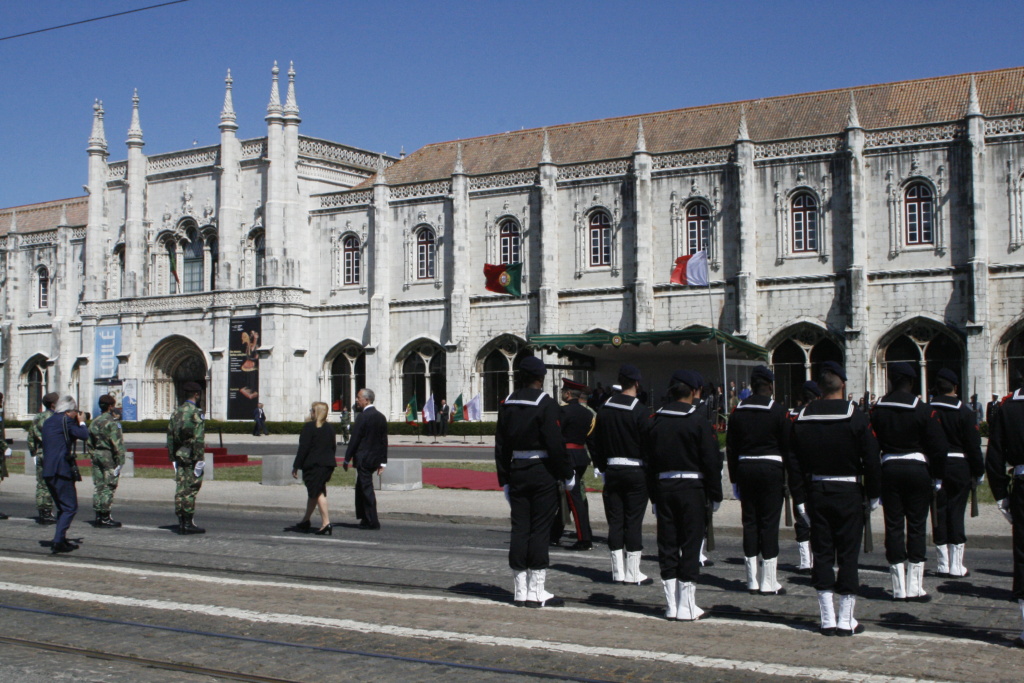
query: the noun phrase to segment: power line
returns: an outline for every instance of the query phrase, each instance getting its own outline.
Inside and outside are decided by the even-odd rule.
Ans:
[[[121,16],[134,13],[186,2],[190,0],[172,0],[170,1],[150,6],[107,15],[51,27],[3,37],[0,37],[0,41],[23,37],[64,28],[102,20]]]

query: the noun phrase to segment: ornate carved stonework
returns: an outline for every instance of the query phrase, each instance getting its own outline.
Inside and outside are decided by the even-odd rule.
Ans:
[[[562,181],[612,176],[624,176],[629,173],[632,164],[630,159],[617,160],[564,166],[558,168],[558,180]]]
[[[469,187],[470,191],[515,187],[530,186],[535,185],[538,181],[539,175],[537,171],[533,170],[482,176],[474,176],[469,179]]]
[[[985,120],[985,138],[992,137],[1020,135],[1024,135],[1024,116]]]
[[[501,242],[500,227],[507,220],[515,221],[519,229],[520,241],[520,262],[522,263],[521,280],[524,283],[528,282],[530,229],[530,214],[529,205],[525,204],[518,208],[511,206],[510,200],[506,200],[501,209],[493,214],[490,209],[485,210],[484,218],[485,250],[486,263],[497,264],[501,262]]]
[[[127,172],[127,161],[120,161],[109,164],[107,170],[107,178],[108,182],[112,181],[125,180]]]
[[[691,180],[689,192],[683,199],[674,191],[670,197],[670,220],[672,232],[672,258],[691,253],[687,216],[687,212],[695,202],[703,203],[709,210],[709,224],[707,240],[708,262],[713,271],[720,269],[719,245],[719,235],[721,214],[720,189],[717,184],[712,184],[710,191],[702,187],[695,178]]]
[[[148,160],[148,173],[152,174],[196,168],[215,165],[219,157],[219,146],[212,146],[188,151],[152,156]]]
[[[1006,181],[1009,204],[1010,234],[1009,251],[1015,251],[1024,245],[1024,167],[1014,169],[1014,158],[1009,158],[1006,163],[1007,167]]]
[[[950,123],[948,124],[889,129],[874,131],[870,131],[865,134],[865,148],[895,147],[943,142],[947,142],[964,137],[965,129],[963,123]]]
[[[823,175],[818,186],[810,185],[802,168],[797,173],[795,186],[782,187],[779,180],[774,182],[774,211],[776,223],[776,263],[781,264],[788,258],[793,257],[792,204],[795,197],[802,192],[810,194],[814,199],[817,209],[817,232],[816,239],[817,249],[815,253],[822,262],[826,262],[829,257],[830,236],[828,232],[829,218],[831,211],[831,196],[832,182],[829,175]]]
[[[365,170],[377,171],[379,155],[358,150],[341,144],[299,136],[299,155],[320,160],[348,166],[355,166]],[[384,159],[385,170],[394,164],[394,160]]]
[[[754,160],[796,157],[828,155],[836,154],[844,148],[844,136],[838,135],[827,136],[754,144]]]
[[[373,201],[373,190],[361,190],[326,194],[320,196],[320,208],[337,208],[353,206],[362,206],[371,204]]]
[[[305,292],[301,290],[263,287],[258,289],[228,291],[230,290],[168,296],[154,296],[120,300],[87,302],[82,304],[82,313],[86,316],[108,317],[123,314],[145,314],[159,312],[174,312],[186,310],[204,310],[215,307],[246,306],[255,306],[259,304],[302,304],[305,300]]]
[[[656,155],[652,157],[652,164],[653,170],[665,170],[697,166],[716,165],[722,165],[728,163],[732,152],[731,148],[726,147],[670,154]]]
[[[259,138],[257,139],[246,140],[241,142],[241,161],[263,158],[266,154],[266,150],[267,138]]]
[[[403,185],[395,186],[391,188],[391,198],[394,200],[436,196],[447,196],[451,194],[451,180],[443,180],[434,182]]]
[[[905,199],[907,185],[917,181],[922,181],[930,187],[934,198],[933,213],[933,246],[937,255],[945,254],[944,216],[948,199],[945,195],[944,187],[945,179],[945,168],[942,164],[936,168],[934,177],[924,172],[916,155],[911,160],[910,174],[899,178],[891,168],[886,173],[887,185],[886,189],[889,227],[889,258],[893,259],[906,249],[904,229]]]
[[[620,233],[622,226],[619,196],[615,196],[610,206],[601,198],[600,193],[594,193],[589,201],[582,205],[577,201],[574,206],[574,216],[573,220],[576,234],[576,260],[574,278],[581,278],[589,266],[588,252],[589,242],[589,218],[594,211],[603,210],[608,214],[611,222],[611,258],[610,271],[613,276],[618,276],[620,272]]]

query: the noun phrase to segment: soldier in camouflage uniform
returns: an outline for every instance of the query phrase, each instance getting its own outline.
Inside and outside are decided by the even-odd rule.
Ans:
[[[201,411],[196,404],[203,390],[196,382],[186,382],[183,387],[183,391],[187,398],[176,410],[169,420],[167,440],[168,453],[175,468],[175,510],[179,520],[179,534],[204,534],[206,530],[197,526],[193,522],[195,498],[202,485],[204,466],[205,427]]]
[[[10,450],[7,442],[2,434],[0,434],[0,481],[1,481],[9,476],[7,465],[7,460],[10,456]],[[0,520],[4,520],[8,519],[8,515],[4,514],[0,511]]]
[[[117,400],[113,396],[103,395],[98,400],[102,413],[90,423],[88,447],[92,463],[92,474],[94,486],[93,507],[96,516],[94,526],[98,528],[120,528],[121,523],[111,519],[110,512],[113,497],[118,484],[120,471],[125,461],[125,451],[120,423],[111,411]]]
[[[42,397],[44,410],[34,417],[27,431],[27,444],[31,455],[35,461],[36,481],[36,505],[38,512],[37,522],[44,525],[56,524],[57,520],[53,513],[53,499],[43,478],[43,467],[42,436],[41,431],[43,423],[53,415],[53,408],[60,395],[51,392]],[[26,461],[26,472],[29,466]]]

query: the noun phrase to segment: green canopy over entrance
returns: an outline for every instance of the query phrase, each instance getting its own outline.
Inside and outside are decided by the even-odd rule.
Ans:
[[[527,339],[530,346],[553,352],[584,348],[588,346],[600,348],[605,346],[618,347],[625,345],[637,346],[647,343],[654,345],[664,343],[679,344],[686,343],[699,344],[710,341],[721,342],[728,348],[739,354],[755,360],[768,360],[769,353],[764,347],[723,332],[716,328],[695,325],[681,330],[615,333],[607,332],[592,332],[581,334],[531,335]]]

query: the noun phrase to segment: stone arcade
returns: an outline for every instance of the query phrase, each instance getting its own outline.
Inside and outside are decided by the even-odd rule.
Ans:
[[[145,156],[139,97],[133,97],[126,161],[109,162],[102,105],[97,101],[88,148],[88,196],[0,210],[2,379],[9,418],[34,412],[44,391],[69,392],[90,405],[109,385],[96,338],[117,326],[116,377],[137,383],[139,418],[167,417],[184,380],[203,383],[210,417],[227,417],[231,319],[260,318],[259,397],[273,419],[302,419],[311,400],[350,404],[356,387],[374,387],[379,407],[397,418],[411,395],[469,398],[481,391],[488,412],[509,389],[512,368],[522,354],[539,353],[561,373],[608,385],[625,358],[642,365],[655,397],[669,366],[686,357],[717,382],[715,346],[679,345],[688,327],[711,324],[730,335],[729,379],[741,379],[760,346],[768,350],[785,398],[825,358],[845,361],[854,391],[884,392],[886,363],[908,359],[922,369],[922,394],[942,366],[962,373],[965,395],[1005,392],[1009,374],[1024,363],[1024,68],[763,99],[526,130],[425,146],[401,160],[300,134],[293,68],[282,106],[275,64],[264,138],[238,139],[229,72],[217,146]],[[702,249],[710,255],[710,288],[689,288],[668,283],[674,258]],[[521,298],[485,291],[483,264],[523,262]]]

